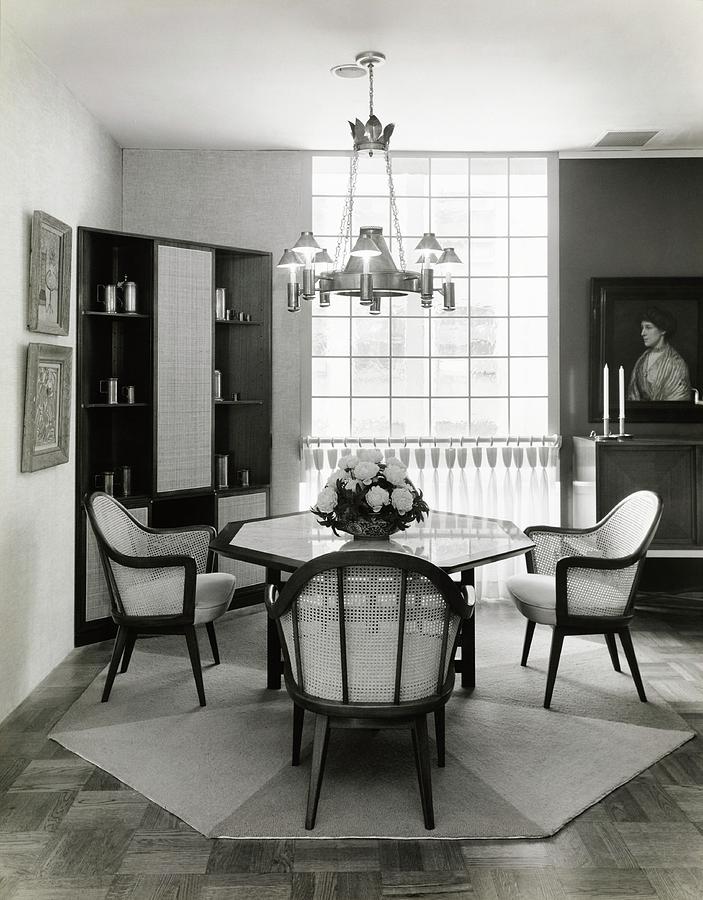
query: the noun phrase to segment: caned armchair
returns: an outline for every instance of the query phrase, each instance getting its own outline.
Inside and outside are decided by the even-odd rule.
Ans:
[[[521,665],[526,666],[536,623],[550,625],[553,630],[544,703],[545,709],[550,707],[563,641],[566,635],[603,634],[615,671],[621,671],[615,637],[619,635],[641,702],[646,702],[646,695],[640,674],[629,628],[634,612],[634,599],[645,556],[661,518],[662,504],[658,495],[650,491],[638,491],[625,498],[593,527],[579,530],[535,525],[524,530],[536,546],[527,555],[527,575],[515,575],[508,579],[508,587],[517,608],[527,619]]]
[[[214,527],[206,526],[160,529],[149,528],[141,524],[113,497],[103,492],[94,492],[84,504],[97,541],[101,560],[109,590],[112,616],[118,629],[102,697],[103,702],[108,701],[120,661],[122,673],[127,671],[137,636],[144,634],[183,634],[186,639],[200,705],[206,705],[200,658],[195,626],[205,623],[215,664],[219,664],[219,654],[213,622],[227,610],[234,594],[235,580],[231,574],[214,572],[214,555],[209,550],[209,542],[215,535]]]
[[[307,709],[316,715],[305,828],[314,828],[329,738],[330,728],[411,728],[425,827],[434,829],[434,818],[426,716],[434,711],[438,764],[445,764],[444,707],[451,694],[454,682],[453,660],[461,620],[473,616],[474,590],[455,583],[447,574],[425,560],[400,553],[367,550],[325,554],[301,566],[286,583],[279,596],[271,585],[267,598],[268,613],[276,622],[283,650],[286,687],[294,703],[292,765],[299,765],[304,713]]]

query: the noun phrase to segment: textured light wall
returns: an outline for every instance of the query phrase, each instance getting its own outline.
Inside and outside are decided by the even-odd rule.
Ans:
[[[75,347],[76,326],[75,303],[76,227],[80,224],[114,228],[121,227],[121,151],[117,144],[4,22],[0,22],[0,284],[0,383],[2,418],[0,433],[0,707],[0,721],[64,658],[73,646],[74,614],[74,538],[75,412],[72,408],[69,463],[32,473],[20,473],[27,345],[32,341]],[[69,336],[59,337],[31,332],[26,329],[31,222],[34,209],[41,209],[74,228],[71,288],[71,320]]]
[[[276,514],[297,510],[299,473],[298,440],[301,430],[301,387],[309,361],[309,310],[291,316],[285,309],[285,276],[274,267],[283,252],[311,222],[310,159],[309,153],[262,151],[167,151],[125,150],[123,170],[123,222],[125,231],[271,251],[273,255],[273,305],[272,512]]]

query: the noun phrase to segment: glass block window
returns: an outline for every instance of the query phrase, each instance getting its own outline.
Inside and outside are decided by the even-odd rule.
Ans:
[[[371,317],[358,300],[332,295],[329,309],[312,303],[312,434],[327,437],[435,436],[440,437],[543,434],[548,432],[548,291],[549,268],[548,221],[548,159],[534,156],[392,156],[392,165],[407,269],[419,270],[414,248],[425,230],[433,230],[443,247],[453,246],[463,263],[461,274],[455,275],[456,311],[445,313],[438,293],[432,311],[422,309],[418,295],[382,300],[382,316]],[[333,155],[312,157],[312,227],[319,243],[334,257],[348,180],[349,157]],[[392,222],[383,157],[360,156],[353,217],[354,238],[362,225],[379,225],[399,266],[397,242]]]

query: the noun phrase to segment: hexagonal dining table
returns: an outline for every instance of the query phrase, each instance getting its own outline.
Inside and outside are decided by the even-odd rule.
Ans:
[[[330,552],[349,551],[351,564],[354,551],[376,549],[414,555],[426,559],[449,574],[459,573],[462,584],[474,585],[474,569],[480,566],[525,554],[534,546],[532,541],[510,521],[453,513],[431,511],[421,524],[412,524],[406,531],[398,532],[388,540],[353,539],[335,534],[331,529],[321,526],[309,511],[254,520],[228,523],[210,544],[210,549],[217,554],[266,567],[266,583],[281,586],[283,572],[290,573],[309,560]],[[460,673],[462,687],[471,691],[475,685],[475,615],[463,624],[458,644],[461,654],[455,661],[456,671]],[[280,689],[282,667],[281,650],[275,624],[268,618],[267,637],[267,688]]]

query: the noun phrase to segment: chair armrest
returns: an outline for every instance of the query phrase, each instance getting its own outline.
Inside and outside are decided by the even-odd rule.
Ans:
[[[138,615],[128,611],[129,603],[125,606],[123,595],[140,584],[139,579],[130,585],[129,578],[123,576],[119,569],[136,570],[144,574],[142,593],[147,593],[147,586],[158,585],[159,580],[167,576],[164,570],[183,569],[183,588],[181,609],[177,612],[151,612],[150,615],[184,616],[193,619],[195,607],[196,580],[198,572],[196,560],[192,556],[179,554],[147,556],[137,556],[125,555],[103,544],[100,551],[114,564],[104,566],[110,590],[124,615]]]
[[[284,610],[278,608],[278,601],[280,596],[280,592],[277,585],[273,584],[266,584],[264,590],[264,601],[269,617],[273,619],[278,619]]]
[[[474,614],[476,598],[474,586],[462,584],[457,586],[464,608],[461,613],[461,617],[466,620],[470,619]]]

